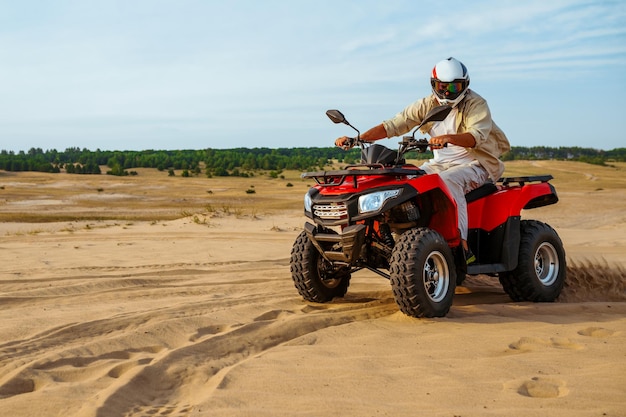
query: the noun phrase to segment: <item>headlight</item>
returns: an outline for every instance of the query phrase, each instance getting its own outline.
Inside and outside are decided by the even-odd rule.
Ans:
[[[388,199],[397,197],[401,191],[399,188],[394,190],[388,190],[376,192],[360,196],[358,201],[359,213],[365,213],[378,211]]]
[[[304,197],[304,208],[306,212],[311,212],[312,204],[312,200],[308,192],[307,192]]]

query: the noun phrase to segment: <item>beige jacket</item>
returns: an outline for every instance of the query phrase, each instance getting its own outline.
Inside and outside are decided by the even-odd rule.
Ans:
[[[497,181],[504,171],[504,164],[498,159],[502,154],[510,150],[510,144],[503,131],[493,122],[487,102],[478,94],[470,90],[465,98],[458,104],[457,133],[470,133],[474,137],[476,144],[473,148],[468,148],[469,153],[486,169],[493,180]],[[383,122],[388,138],[405,134],[418,125],[430,109],[438,105],[435,95],[431,95],[412,103],[394,117]],[[428,123],[419,130],[423,133],[428,132],[432,126],[432,123]]]

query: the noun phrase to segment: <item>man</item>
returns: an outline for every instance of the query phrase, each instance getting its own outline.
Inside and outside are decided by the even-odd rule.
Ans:
[[[427,124],[420,129],[431,136],[429,141],[435,157],[419,167],[430,174],[438,173],[449,189],[457,205],[458,213],[458,226],[467,263],[472,263],[475,259],[467,244],[468,224],[465,194],[482,185],[489,180],[498,181],[504,170],[504,165],[498,158],[511,147],[504,133],[493,121],[486,100],[468,88],[470,80],[467,69],[464,64],[454,58],[450,57],[436,64],[431,73],[431,83],[433,94],[412,103],[394,117],[363,133],[360,137],[364,142],[373,142],[380,139],[403,135],[418,126],[429,110],[438,105],[450,105],[453,109],[444,121]],[[345,148],[350,140],[344,136],[335,141],[336,146]]]

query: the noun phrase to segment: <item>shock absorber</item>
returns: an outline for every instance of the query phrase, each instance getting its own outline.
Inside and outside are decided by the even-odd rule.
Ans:
[[[389,225],[386,223],[382,223],[380,224],[379,225],[379,233],[382,240],[388,248],[393,248],[395,244]]]
[[[401,205],[403,206],[401,206],[405,214],[408,221],[416,221],[420,216],[419,210],[418,209],[413,202],[409,201],[406,202]]]

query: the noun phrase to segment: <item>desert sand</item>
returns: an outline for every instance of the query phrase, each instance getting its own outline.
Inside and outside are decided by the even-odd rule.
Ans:
[[[545,221],[556,229],[564,243],[568,259],[568,281],[560,299],[554,303],[518,303],[510,300],[494,277],[470,277],[457,291],[452,309],[445,319],[417,319],[405,316],[396,307],[388,281],[367,271],[354,274],[346,297],[326,304],[304,303],[292,284],[289,268],[290,248],[305,222],[300,201],[309,184],[292,172],[279,179],[260,174],[252,178],[184,178],[144,169],[135,177],[91,176],[0,172],[0,416],[13,416],[458,416],[626,416],[626,164],[602,167],[570,162],[507,162],[509,175],[551,173],[561,201],[556,205],[524,212],[523,217]]]

